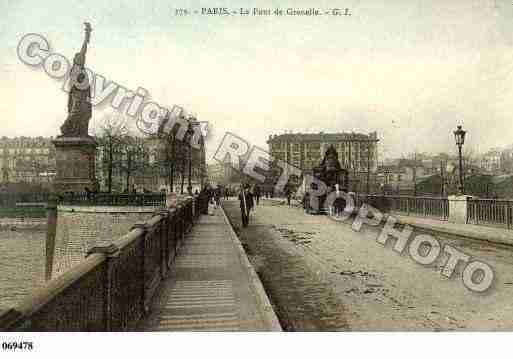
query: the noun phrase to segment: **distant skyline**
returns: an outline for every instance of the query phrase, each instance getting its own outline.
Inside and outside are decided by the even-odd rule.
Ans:
[[[34,71],[16,58],[16,46],[23,35],[32,31],[48,38],[54,51],[64,54],[70,59],[80,48],[83,38],[83,21],[89,21],[94,28],[86,62],[89,67],[130,89],[146,88],[156,102],[170,106],[180,105],[197,115],[199,120],[209,121],[212,135],[207,144],[209,161],[226,130],[233,132],[254,144],[265,148],[268,136],[290,130],[297,132],[377,132],[386,157],[399,157],[411,152],[456,152],[452,132],[459,123],[468,131],[467,146],[481,152],[513,143],[513,127],[511,119],[513,100],[513,4],[507,1],[459,0],[346,1],[343,5],[351,10],[352,16],[336,18],[288,17],[263,17],[173,16],[173,8],[199,8],[210,5],[207,1],[86,1],[47,2],[3,0],[0,7],[4,18],[0,24],[0,39],[4,45],[0,50],[0,112],[2,127],[0,136],[57,136],[66,115],[67,94],[60,90],[61,83],[51,79],[40,69]],[[263,1],[245,2],[227,1],[219,6],[237,8],[241,6],[266,8],[309,7],[328,8],[343,6],[337,1],[290,1]],[[95,107],[91,126],[98,125],[105,111]]]

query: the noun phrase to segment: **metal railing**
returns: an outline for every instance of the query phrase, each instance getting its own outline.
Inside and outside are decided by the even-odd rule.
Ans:
[[[72,193],[58,194],[58,203],[64,205],[83,205],[116,206],[146,206],[161,207],[166,204],[166,193]],[[50,197],[50,193],[0,193],[0,208],[16,208],[21,207],[26,208],[39,207],[43,208],[48,202]]]
[[[66,193],[59,196],[59,203],[63,205],[106,206],[146,206],[161,207],[165,205],[166,201],[166,193]]]
[[[44,218],[48,215],[45,207],[37,206],[32,207],[32,206],[18,207],[8,208],[0,207],[0,218]]]
[[[0,207],[9,208],[13,208],[22,203],[47,203],[49,197],[49,193],[44,192],[32,193],[8,192],[0,192]]]
[[[511,230],[513,218],[513,201],[507,200],[485,199],[467,199],[467,223],[474,224],[492,225],[505,227]]]
[[[368,203],[382,211],[399,213],[409,216],[417,216],[435,218],[441,220],[447,220],[449,217],[449,203],[447,198],[437,197],[421,197],[409,196],[375,195],[377,194],[365,195],[359,194],[355,196],[355,204],[358,209],[364,203]]]
[[[365,194],[357,194],[355,197],[355,205],[357,209],[364,203],[368,203],[384,212],[393,212],[410,216],[414,216],[427,217],[444,221],[449,219],[449,201],[447,198],[435,197],[425,197],[378,195],[374,194],[366,196]],[[466,223],[470,224],[495,226],[509,229],[513,229],[513,200],[488,199],[468,198],[465,203],[466,207]]]
[[[159,210],[148,222],[134,225],[131,231],[107,247],[98,247],[92,248],[85,259],[58,277],[51,280],[43,287],[35,291],[17,306],[0,315],[0,331],[121,331],[134,330],[140,320],[147,312],[160,282],[170,274],[170,270],[186,234],[192,227],[194,222],[199,216],[199,211],[194,211],[201,206],[197,197],[180,203],[175,208]]]

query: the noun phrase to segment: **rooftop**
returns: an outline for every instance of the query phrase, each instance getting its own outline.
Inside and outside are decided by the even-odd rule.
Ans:
[[[376,132],[372,132],[368,134],[358,133],[350,133],[346,132],[338,133],[325,133],[322,132],[318,133],[288,133],[277,135],[270,135],[267,143],[281,141],[319,141],[332,142],[352,140],[360,140],[367,141],[370,139],[374,141],[378,141]]]

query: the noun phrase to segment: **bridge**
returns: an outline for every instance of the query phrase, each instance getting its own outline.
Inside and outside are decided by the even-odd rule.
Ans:
[[[205,195],[174,198],[162,194],[98,194],[94,196],[70,195],[61,197],[55,209],[57,216],[53,220],[52,207],[48,206],[48,223],[57,222],[54,233],[58,240],[64,226],[79,226],[77,243],[88,241],[92,235],[103,238],[64,266],[57,265],[46,283],[16,305],[0,314],[0,331],[271,331],[292,330],[404,329],[404,325],[415,329],[488,328],[508,328],[501,308],[511,293],[508,286],[499,286],[487,296],[470,295],[463,285],[441,280],[441,275],[398,257],[388,255],[376,241],[381,227],[373,224],[365,226],[364,231],[354,232],[349,225],[332,220],[327,216],[315,216],[304,213],[301,203],[288,207],[284,199],[264,199],[258,207],[246,229],[241,226],[237,200],[228,200],[212,215],[206,215]],[[472,198],[393,196],[355,194],[356,211],[364,204],[388,216],[393,216],[400,225],[409,224],[417,233],[434,235],[441,246],[449,244],[455,248],[464,248],[464,254],[492,264],[498,281],[513,283],[509,274],[511,263],[506,262],[511,244],[511,202]],[[482,303],[495,312],[486,323],[471,309]],[[450,322],[431,314],[425,319],[424,308],[437,304],[431,312],[447,311]],[[116,227],[126,230],[116,237],[110,229]],[[436,262],[436,270],[444,267],[444,260]],[[420,278],[431,286],[421,285],[413,278]],[[429,301],[419,303],[418,293]],[[453,277],[463,276],[461,267]],[[73,239],[61,243],[73,244]]]
[[[0,331],[120,331],[143,330],[247,330],[280,331],[281,327],[260,282],[223,210],[218,208],[214,216],[205,215],[205,201],[203,196],[181,198],[176,205],[157,208],[149,220],[134,224],[129,232],[107,245],[91,248],[85,258],[52,279],[14,307],[0,314]],[[68,204],[90,205],[92,201],[122,204],[132,203],[123,201],[124,196],[114,199],[112,195],[94,199],[83,197],[62,202]],[[136,198],[136,203],[151,205],[156,204],[147,197],[146,202]]]

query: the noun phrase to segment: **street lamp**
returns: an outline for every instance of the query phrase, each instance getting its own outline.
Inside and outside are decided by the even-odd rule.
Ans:
[[[186,133],[187,135],[187,139],[189,146],[189,161],[188,166],[189,164],[188,173],[188,186],[187,188],[189,195],[192,195],[192,145],[192,141],[194,133],[193,126],[193,124],[191,120],[189,120],[188,128]]]
[[[171,145],[171,158],[169,158],[168,148],[166,148],[166,154],[168,161],[168,165],[170,166],[169,173],[169,178],[170,192],[173,193],[174,191],[174,179],[175,173],[176,151],[176,132],[173,127],[171,131],[172,140]]]
[[[459,125],[454,133],[456,144],[458,146],[459,154],[459,181],[460,179],[459,187],[458,189],[460,194],[464,194],[463,170],[462,151],[462,147],[464,143],[465,139],[466,131],[462,130],[462,126]]]

